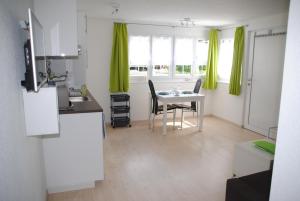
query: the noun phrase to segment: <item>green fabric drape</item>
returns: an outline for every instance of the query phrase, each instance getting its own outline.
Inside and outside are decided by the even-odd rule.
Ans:
[[[110,92],[127,92],[129,88],[129,72],[128,51],[128,40],[127,25],[122,23],[114,23],[113,37],[113,41],[111,57],[110,72],[110,79],[109,88]]]
[[[236,96],[240,95],[241,91],[242,70],[242,66],[244,54],[244,27],[237,27],[235,31],[234,42],[234,48],[232,66],[230,79],[229,88],[229,93]]]
[[[213,28],[210,32],[209,37],[209,42],[208,59],[207,64],[206,77],[203,86],[203,88],[213,90],[217,88],[217,72],[218,54],[219,45],[218,42],[218,30],[214,29]]]

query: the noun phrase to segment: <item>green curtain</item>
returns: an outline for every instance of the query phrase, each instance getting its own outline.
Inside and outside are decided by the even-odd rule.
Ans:
[[[242,70],[242,66],[244,54],[244,27],[237,27],[235,31],[234,42],[234,48],[232,66],[230,80],[229,89],[229,93],[236,96],[240,95],[241,91]]]
[[[206,77],[203,86],[203,88],[213,90],[217,88],[217,72],[218,54],[219,45],[218,42],[218,30],[214,29],[213,28],[210,32],[209,37],[209,42],[208,59],[207,64]]]
[[[128,40],[127,25],[122,23],[114,23],[113,37],[113,41],[111,57],[110,72],[110,79],[109,88],[110,92],[127,92],[129,88],[129,72],[128,51]]]

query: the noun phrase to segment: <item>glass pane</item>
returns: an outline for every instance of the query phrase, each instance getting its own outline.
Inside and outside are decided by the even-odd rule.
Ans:
[[[172,38],[170,37],[153,37],[152,40],[152,58],[153,72],[153,76],[168,76],[169,74],[169,68],[171,63],[172,47]]]
[[[140,66],[135,65],[131,65],[130,68],[130,75],[133,76],[147,76],[148,67],[145,65],[138,65]]]
[[[209,42],[207,41],[201,40],[197,40],[196,47],[196,65],[195,74],[204,74],[206,72],[206,68],[208,55],[208,50]]]
[[[219,59],[218,66],[218,75],[221,80],[225,81],[229,81],[230,77],[231,70],[232,64],[233,52],[233,48],[234,40],[232,39],[222,39],[220,45]]]
[[[133,76],[147,76],[147,72],[149,64],[150,56],[150,37],[148,36],[131,36],[129,39],[129,55],[130,75]]]
[[[175,44],[175,58],[176,74],[191,74],[191,69],[193,62],[193,39],[189,38],[177,38]]]

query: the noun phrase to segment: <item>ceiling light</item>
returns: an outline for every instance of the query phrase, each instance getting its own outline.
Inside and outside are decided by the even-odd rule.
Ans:
[[[194,27],[196,25],[194,21],[193,20],[192,21],[190,17],[187,17],[183,18],[183,20],[180,20],[180,25],[184,27]]]
[[[112,15],[116,15],[118,13],[119,9],[120,8],[114,8],[112,12]]]
[[[117,15],[119,11],[120,7],[120,4],[117,2],[113,2],[110,4],[112,8],[112,15]]]

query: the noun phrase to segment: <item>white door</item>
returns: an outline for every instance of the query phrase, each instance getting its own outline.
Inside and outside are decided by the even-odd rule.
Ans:
[[[251,34],[250,49],[250,56],[247,90],[246,108],[244,126],[249,129],[264,135],[267,136],[270,128],[277,127],[278,123],[279,112],[281,91],[283,68],[284,64],[285,42],[286,37],[284,32],[272,33],[260,33],[256,32]],[[269,136],[274,138],[275,136]]]

